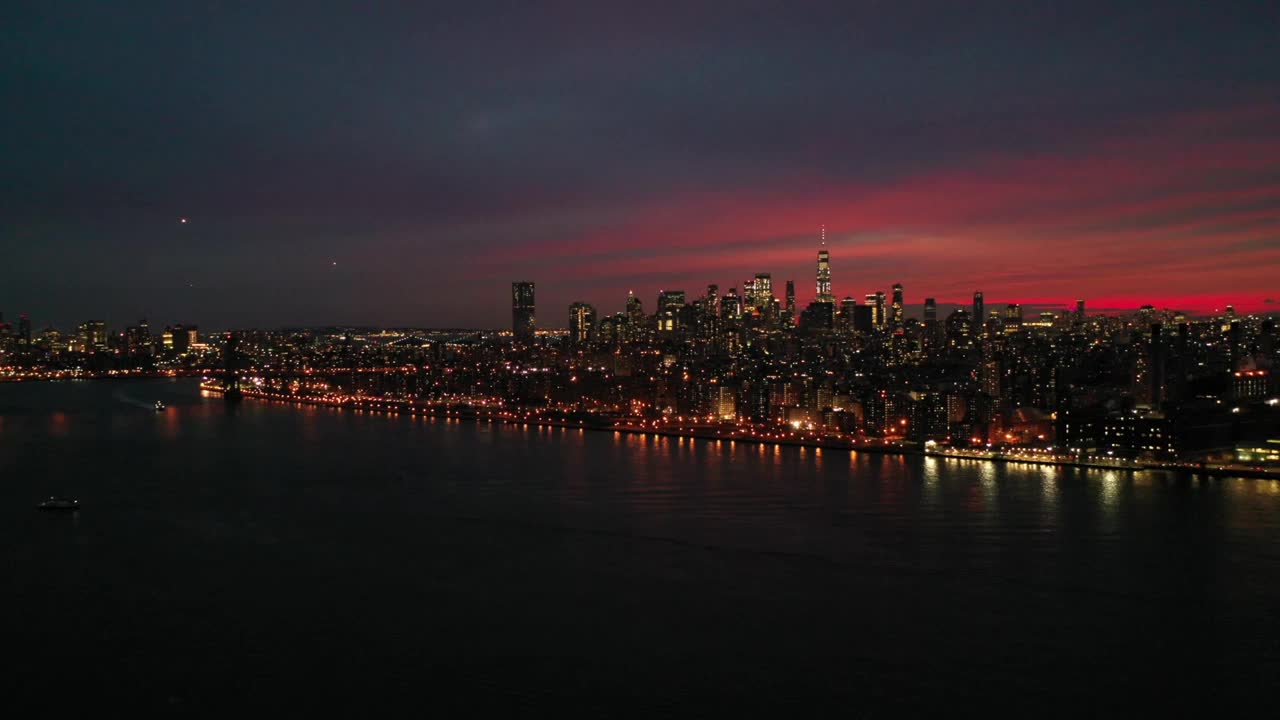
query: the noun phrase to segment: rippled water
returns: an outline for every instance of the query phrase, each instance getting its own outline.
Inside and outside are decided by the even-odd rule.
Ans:
[[[736,709],[785,713],[806,704],[879,714],[937,708],[1030,711],[1149,708],[1153,700],[1205,703],[1216,712],[1241,707],[1276,687],[1280,650],[1280,483],[981,463],[366,414],[250,401],[231,409],[187,381],[0,385],[0,527],[9,603],[1,628],[24,669],[11,680],[25,690],[71,681],[101,697],[188,710],[246,701],[271,704],[412,702],[447,711],[576,709],[596,713],[680,714]],[[77,496],[84,507],[76,516],[43,515],[31,506],[52,494]]]

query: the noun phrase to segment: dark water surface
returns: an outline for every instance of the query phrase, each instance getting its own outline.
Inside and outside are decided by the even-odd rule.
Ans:
[[[727,709],[781,714],[819,705],[876,717],[944,707],[961,713],[1099,711],[1196,702],[1219,712],[1274,703],[1280,672],[1280,482],[1012,466],[423,419],[246,401],[236,409],[202,396],[191,380],[0,385],[0,532],[4,577],[3,633],[12,690],[29,694],[55,686],[76,697],[193,711],[215,707],[362,707],[407,704],[420,711],[571,710],[593,714],[704,714]],[[76,516],[39,514],[33,503],[52,494],[76,496],[84,507]]]

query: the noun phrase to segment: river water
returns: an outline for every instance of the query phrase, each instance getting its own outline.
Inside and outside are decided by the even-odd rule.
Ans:
[[[419,418],[203,397],[194,380],[0,385],[0,528],[6,601],[0,628],[19,671],[5,678],[19,693],[57,692],[136,708],[323,707],[357,710],[408,703],[419,711],[575,711],[604,716],[709,714],[726,710],[779,714],[818,707],[871,716],[940,709],[1047,713],[1149,708],[1156,701],[1226,712],[1273,699],[1280,670],[1280,482],[982,463]],[[74,515],[40,514],[32,505],[51,494],[78,497],[83,509]]]

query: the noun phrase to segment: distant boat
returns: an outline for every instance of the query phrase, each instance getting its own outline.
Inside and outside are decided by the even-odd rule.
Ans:
[[[50,497],[48,500],[41,502],[37,505],[37,509],[44,511],[77,511],[79,508],[78,500],[67,498]]]
[[[155,403],[154,407],[157,412],[165,410],[166,408],[165,404],[161,401],[157,400]]]

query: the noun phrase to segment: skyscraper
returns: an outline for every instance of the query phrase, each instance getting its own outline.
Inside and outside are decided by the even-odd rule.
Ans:
[[[741,319],[742,313],[742,302],[736,288],[730,288],[727,294],[721,298],[720,304],[721,310],[721,316],[727,321],[736,321]]]
[[[625,308],[625,312],[629,323],[631,324],[633,331],[639,330],[644,324],[645,315],[644,313],[641,299],[629,290]]]
[[[885,295],[883,291],[879,291],[866,294],[864,304],[872,308],[872,324],[874,328],[879,329],[884,327],[886,322],[885,311]]]
[[[817,259],[816,282],[816,301],[833,303],[835,298],[832,294],[831,275],[829,254],[825,247],[818,251]],[[825,229],[823,242],[825,246]]]
[[[569,308],[569,336],[570,344],[576,346],[584,346],[595,340],[596,320],[596,309],[588,303],[582,302],[573,302]]]
[[[772,287],[771,273],[756,273],[754,280],[754,290],[755,296],[751,303],[763,313],[774,298]]]
[[[1006,305],[1004,316],[1004,332],[1007,334],[1014,334],[1020,332],[1022,328],[1023,318],[1023,314],[1021,305],[1016,303],[1010,303]]]
[[[78,336],[80,343],[86,352],[95,349],[105,348],[107,343],[107,334],[105,321],[90,320],[82,323],[78,329]]]
[[[895,329],[902,328],[904,321],[903,294],[903,287],[901,283],[895,283],[892,287],[892,325]]]
[[[971,320],[972,323],[971,334],[975,338],[980,336],[985,321],[983,293],[980,290],[973,293],[973,306]]]
[[[796,313],[795,292],[795,284],[793,280],[787,280],[785,287],[785,307],[788,317],[794,318]]]
[[[851,297],[846,297],[840,302],[840,306],[837,325],[842,332],[848,334],[854,332],[855,328],[855,318],[857,314],[857,302],[855,298]]]
[[[1076,302],[1076,310],[1075,312],[1077,321],[1082,322],[1085,320],[1085,299],[1078,299]]]
[[[664,290],[659,293],[655,313],[657,320],[657,329],[660,334],[668,334],[673,332],[680,326],[681,314],[685,304],[685,292],[681,290]]]
[[[186,326],[181,325],[177,325],[169,329],[172,336],[171,345],[172,350],[177,354],[185,354],[191,351],[192,337],[193,331]]]
[[[1161,323],[1157,322],[1150,325],[1149,358],[1150,405],[1155,409],[1159,409],[1164,401],[1165,379],[1165,361],[1164,340],[1162,331],[1163,327]]]
[[[132,356],[148,354],[152,352],[152,339],[150,335],[149,324],[143,318],[137,325],[128,327],[125,332],[126,346],[126,353]]]
[[[923,339],[926,351],[936,350],[941,344],[943,334],[938,323],[936,299],[931,297],[924,300],[923,313],[923,320],[924,330]]]
[[[531,282],[512,282],[512,329],[514,337],[518,340],[528,341],[534,338],[536,328],[535,311],[535,284]]]

